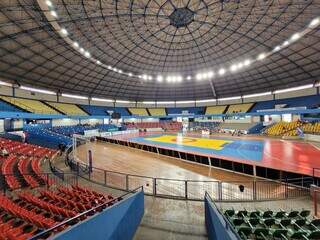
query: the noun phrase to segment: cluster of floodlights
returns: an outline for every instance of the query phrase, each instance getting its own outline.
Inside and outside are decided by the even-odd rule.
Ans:
[[[209,80],[217,76],[222,76],[226,74],[231,74],[244,69],[248,67],[252,64],[256,62],[261,61],[265,59],[269,56],[287,47],[292,43],[298,40],[318,26],[320,25],[320,17],[316,17],[311,21],[305,29],[292,35],[289,39],[286,40],[281,44],[277,46],[272,50],[268,52],[263,52],[259,54],[254,58],[250,59],[246,59],[240,62],[234,63],[230,67],[223,66],[216,70],[201,71],[193,76],[189,75],[188,76],[184,76],[177,74],[174,75],[170,74],[166,75],[148,74],[136,74],[129,72],[124,71],[110,65],[105,64],[101,61],[93,57],[90,52],[81,47],[79,43],[75,41],[73,41],[69,38],[72,43],[72,47],[85,57],[92,61],[98,65],[116,73],[129,76],[127,77],[136,77],[145,81],[155,81],[159,83],[165,82],[170,83],[179,83],[185,81],[183,80],[189,81],[193,79],[197,81],[205,80]],[[54,8],[53,4],[50,0],[46,0],[46,3],[49,9],[51,16],[58,20],[58,15]],[[68,38],[68,31],[64,28],[60,28],[59,32],[62,38]]]

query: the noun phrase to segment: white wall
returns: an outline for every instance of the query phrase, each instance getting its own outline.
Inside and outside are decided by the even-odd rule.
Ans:
[[[200,107],[207,106],[213,106],[217,105],[217,102],[215,101],[211,101],[213,102],[198,102],[197,101],[196,106]]]
[[[234,100],[230,100],[218,101],[218,105],[224,105],[237,104],[242,103],[242,100],[240,99],[236,99]]]
[[[304,96],[313,95],[317,94],[317,92],[316,88],[308,88],[310,89],[305,89],[297,91],[284,93],[276,94],[275,95],[275,99],[281,99],[297,97]]]
[[[0,119],[0,133],[4,132],[4,120],[2,119]]]
[[[59,96],[59,102],[66,103],[79,104],[83,104],[87,105],[89,104],[89,100],[87,99],[79,99],[71,98],[67,97]]]
[[[175,107],[175,104],[173,103],[168,104],[164,103],[157,103],[157,107],[161,108],[162,107],[166,107],[167,108],[171,107]]]
[[[135,102],[130,102],[132,103],[115,103],[115,106],[118,107],[135,107],[136,103],[135,105]]]
[[[265,96],[257,97],[243,98],[243,102],[246,103],[255,102],[264,101],[273,100],[273,95],[267,95]]]
[[[19,119],[15,119],[15,121],[14,119],[12,123],[13,129],[22,129],[23,127],[23,120]]]
[[[24,90],[17,88],[15,90],[15,97],[26,98],[39,100],[52,101],[56,102],[57,100],[57,96],[55,95],[46,94]]]
[[[103,119],[81,119],[80,122],[82,124],[96,125],[97,124],[103,124]]]
[[[90,103],[90,105],[97,106],[105,106],[112,107],[115,105],[111,102],[109,102],[95,101],[91,100]]]
[[[155,103],[151,104],[146,104],[139,102],[137,104],[138,109],[139,108],[155,108],[156,106],[156,104]]]
[[[3,95],[11,96],[13,95],[13,91],[11,87],[4,86],[0,85],[0,94]]]
[[[182,103],[176,102],[176,106],[177,108],[182,107],[194,107],[195,106],[195,102],[193,103]]]
[[[77,119],[73,119],[65,118],[63,119],[53,119],[52,122],[52,126],[73,126],[79,124],[79,120]]]

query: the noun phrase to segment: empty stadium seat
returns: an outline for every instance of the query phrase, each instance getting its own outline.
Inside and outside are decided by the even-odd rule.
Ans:
[[[218,114],[223,114],[225,111],[227,107],[228,106],[222,105],[224,106],[210,106],[206,108],[206,110],[205,115]]]
[[[62,112],[67,115],[89,115],[86,112],[76,105],[74,104],[63,103],[51,102],[45,102],[48,104],[61,112]]]
[[[228,109],[226,113],[228,114],[237,113],[245,113],[247,112],[252,108],[253,104],[254,103],[244,103],[246,104],[241,104],[229,105]]]
[[[149,116],[149,115],[146,108],[128,108],[128,109],[131,113],[132,115],[139,116]]]
[[[60,113],[40,101],[36,100],[26,99],[10,97],[5,96],[1,96],[0,98],[5,101],[16,106],[25,110],[29,112],[41,114],[60,114]]]
[[[148,108],[148,110],[151,116],[166,116],[166,112],[165,108]]]

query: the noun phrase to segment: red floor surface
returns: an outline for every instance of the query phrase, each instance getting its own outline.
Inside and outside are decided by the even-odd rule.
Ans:
[[[226,156],[208,155],[210,157],[223,159],[253,165],[291,172],[295,173],[308,175],[313,176],[313,168],[319,168],[319,170],[315,172],[315,176],[320,177],[320,149],[309,143],[302,142],[296,141],[280,140],[267,138],[258,137],[243,137],[248,140],[251,139],[260,140],[264,142],[263,157],[261,161],[256,161],[246,160],[231,158]],[[149,133],[139,133],[141,134],[119,135],[111,137],[115,139],[127,141],[131,138],[139,136],[145,136]],[[187,152],[190,153],[195,154],[203,156],[203,153],[193,152]],[[196,137],[201,137],[201,135],[187,134]],[[230,136],[222,136],[228,138],[233,138]],[[175,149],[167,147],[167,149],[175,150]],[[156,144],[150,144],[148,145],[156,146]],[[164,147],[159,145],[160,148],[166,148]],[[142,143],[146,145],[148,144]],[[211,137],[214,138],[215,136]]]

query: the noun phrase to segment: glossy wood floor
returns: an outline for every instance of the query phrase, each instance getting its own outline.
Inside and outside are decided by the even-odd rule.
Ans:
[[[82,161],[86,161],[86,151],[91,148],[93,153],[93,166],[99,168],[111,171],[115,171],[129,174],[153,177],[162,178],[169,178],[185,180],[209,180],[232,181],[249,181],[253,179],[251,177],[238,174],[235,173],[187,162],[177,159],[146,152],[131,148],[107,143],[98,142],[90,144],[90,148],[87,144],[80,146],[77,151],[77,155]]]

